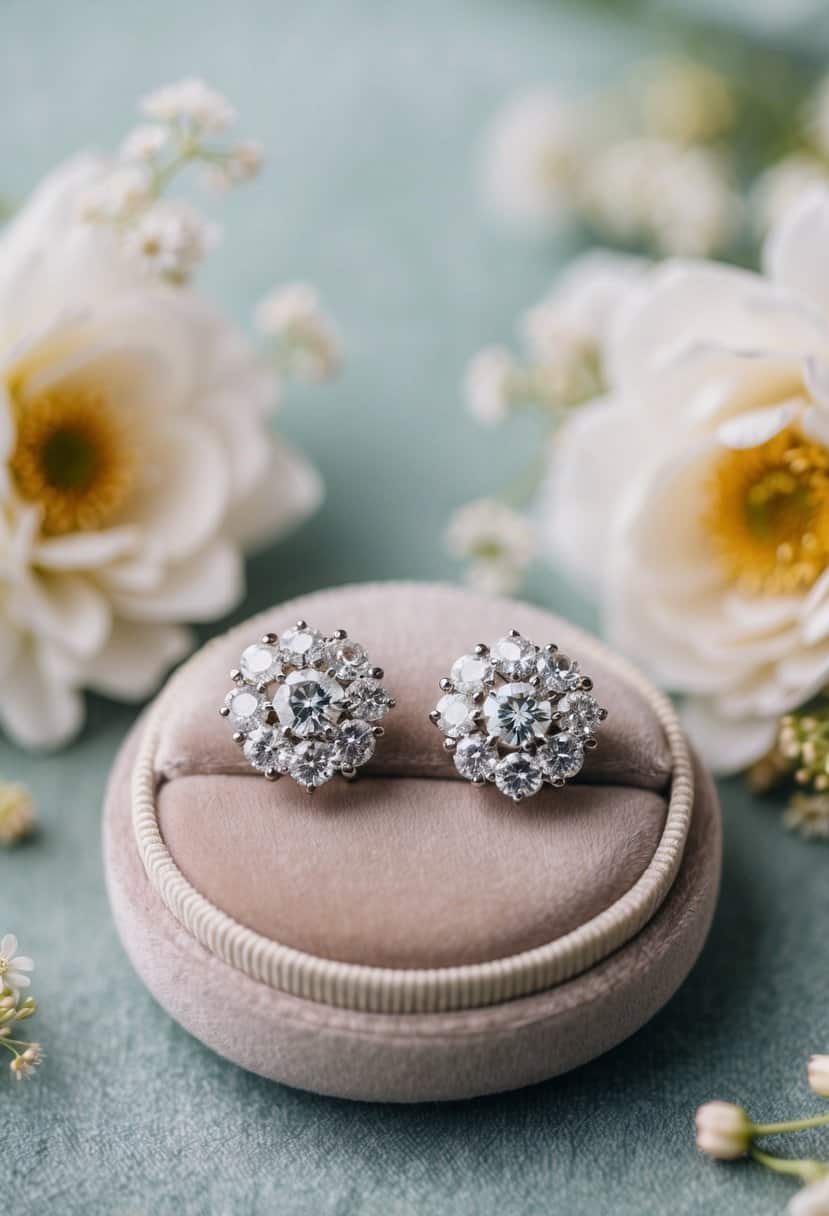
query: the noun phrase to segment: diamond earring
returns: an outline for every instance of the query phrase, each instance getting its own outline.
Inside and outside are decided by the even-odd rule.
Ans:
[[[482,643],[455,661],[448,677],[439,681],[443,695],[429,717],[445,736],[444,746],[452,755],[459,775],[479,786],[493,781],[500,791],[517,802],[536,794],[545,782],[557,788],[581,771],[585,749],[597,747],[596,732],[608,713],[591,694],[592,681],[579,671],[578,664],[559,652],[554,644],[539,647],[513,630],[490,648]]]
[[[365,649],[340,628],[327,638],[301,620],[280,635],[269,633],[245,648],[238,668],[230,672],[234,685],[218,712],[233,726],[233,738],[253,768],[272,781],[287,774],[311,794],[338,773],[350,781],[374,753],[376,740],[385,732],[378,723],[396,703],[382,684],[383,668],[372,667]]]

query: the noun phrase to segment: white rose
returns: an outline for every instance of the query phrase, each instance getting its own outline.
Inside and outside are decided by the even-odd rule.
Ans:
[[[669,262],[646,276],[617,315],[609,347],[610,396],[583,407],[559,433],[544,523],[553,548],[579,581],[600,593],[610,640],[637,658],[664,685],[688,694],[686,721],[712,766],[734,772],[760,757],[772,743],[780,715],[802,704],[829,682],[829,191],[811,192],[770,235],[766,276],[708,263]]]
[[[220,617],[238,602],[243,590],[242,548],[275,536],[311,511],[320,500],[320,482],[311,467],[272,436],[265,413],[275,389],[242,336],[189,289],[158,286],[122,253],[106,228],[78,222],[79,201],[100,181],[101,164],[87,159],[71,162],[47,178],[0,240],[0,720],[12,737],[29,746],[55,745],[71,736],[82,723],[84,686],[115,697],[141,698],[151,691],[164,671],[191,643],[183,623]]]

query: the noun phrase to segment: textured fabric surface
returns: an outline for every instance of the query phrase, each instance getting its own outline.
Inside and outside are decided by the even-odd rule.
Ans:
[[[97,702],[79,744],[56,757],[27,757],[0,743],[0,770],[31,782],[42,808],[43,836],[15,854],[0,854],[0,918],[37,962],[34,989],[42,1008],[32,1025],[50,1055],[36,1084],[1,1090],[0,1188],[18,1216],[137,1216],[173,1212],[182,1216],[583,1216],[777,1216],[793,1186],[750,1167],[717,1165],[697,1158],[691,1125],[695,1106],[712,1097],[742,1100],[760,1118],[819,1108],[804,1082],[807,1054],[829,1047],[826,851],[785,834],[774,805],[751,799],[737,782],[723,784],[725,860],[721,895],[711,934],[696,968],[664,1010],[623,1046],[560,1079],[507,1095],[445,1106],[391,1107],[320,1098],[260,1079],[208,1051],[169,1018],[138,979],[117,938],[105,894],[98,834],[106,777],[135,711]],[[619,19],[549,0],[325,0],[301,6],[264,0],[50,4],[45,0],[7,0],[3,7],[4,103],[0,126],[4,193],[15,199],[80,140],[111,147],[120,139],[134,98],[151,86],[199,70],[228,92],[273,158],[261,184],[229,200],[225,243],[205,282],[240,319],[275,278],[317,280],[344,327],[350,361],[339,386],[289,401],[280,425],[313,455],[327,480],[328,504],[301,534],[252,564],[249,599],[239,616],[316,587],[375,578],[444,578],[454,572],[438,541],[450,507],[510,480],[531,437],[527,427],[479,433],[458,406],[460,369],[472,350],[508,335],[518,312],[545,292],[567,244],[518,239],[493,225],[476,204],[474,153],[482,125],[510,90],[542,80],[579,93],[611,78],[656,45],[623,10]],[[532,581],[533,599],[588,623],[591,617],[550,572]],[[820,1155],[821,1138],[814,1135],[785,1148]]]
[[[696,774],[697,800],[682,868],[666,900],[648,925],[626,946],[581,975],[546,992],[494,1006],[454,1013],[402,1015],[355,1013],[276,992],[235,971],[202,948],[168,912],[149,883],[136,849],[129,805],[122,792],[137,741],[134,733],[117,762],[107,797],[104,828],[105,868],[110,898],[119,932],[134,965],[160,1003],[183,1025],[217,1051],[252,1070],[316,1092],[363,1100],[381,1099],[402,1102],[457,1099],[510,1089],[538,1081],[579,1065],[631,1034],[660,1008],[686,976],[704,940],[716,900],[720,858],[720,817],[713,785],[702,771]],[[318,883],[308,890],[309,918],[325,902],[312,897]],[[329,906],[324,913],[326,927],[337,910]],[[386,928],[377,922],[374,934],[385,937]]]

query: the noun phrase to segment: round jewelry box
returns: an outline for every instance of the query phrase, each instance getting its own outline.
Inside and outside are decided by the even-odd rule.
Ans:
[[[103,824],[108,890],[119,933],[138,973],[170,1015],[207,1045],[245,1068],[297,1087],[349,1098],[406,1102],[456,1099],[514,1088],[554,1076],[600,1054],[641,1027],[680,986],[704,942],[716,900],[721,848],[718,803],[713,785],[689,751],[671,706],[637,671],[589,635],[535,607],[439,585],[375,584],[324,591],[275,607],[207,644],[173,676],[124,744],[111,775]],[[329,781],[312,798],[289,778],[271,784],[251,767],[217,713],[242,650],[266,631],[280,632],[302,617],[327,634],[342,626],[368,647],[397,703],[375,752],[357,782]],[[491,642],[512,628],[539,642],[552,641],[589,671],[608,719],[576,780],[515,805],[490,785],[480,789],[461,779],[428,716],[450,661],[480,641]]]

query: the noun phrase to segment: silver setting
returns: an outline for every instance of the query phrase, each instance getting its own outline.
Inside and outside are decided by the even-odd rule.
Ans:
[[[360,768],[369,761],[384,730],[378,723],[396,703],[382,683],[383,669],[372,666],[364,647],[350,640],[345,629],[337,629],[328,637],[301,620],[280,634],[268,632],[245,648],[238,667],[229,674],[233,684],[218,712],[228,722],[234,740],[253,769],[272,782],[287,774],[310,794],[338,774],[348,781],[354,780]]]
[[[513,629],[489,646],[480,642],[453,662],[450,674],[438,681],[442,695],[428,717],[444,736],[444,746],[461,777],[479,786],[492,784],[517,803],[536,794],[546,785],[559,789],[581,771],[586,751],[597,747],[596,733],[608,714],[592,694],[593,682],[552,643],[540,647]]]

